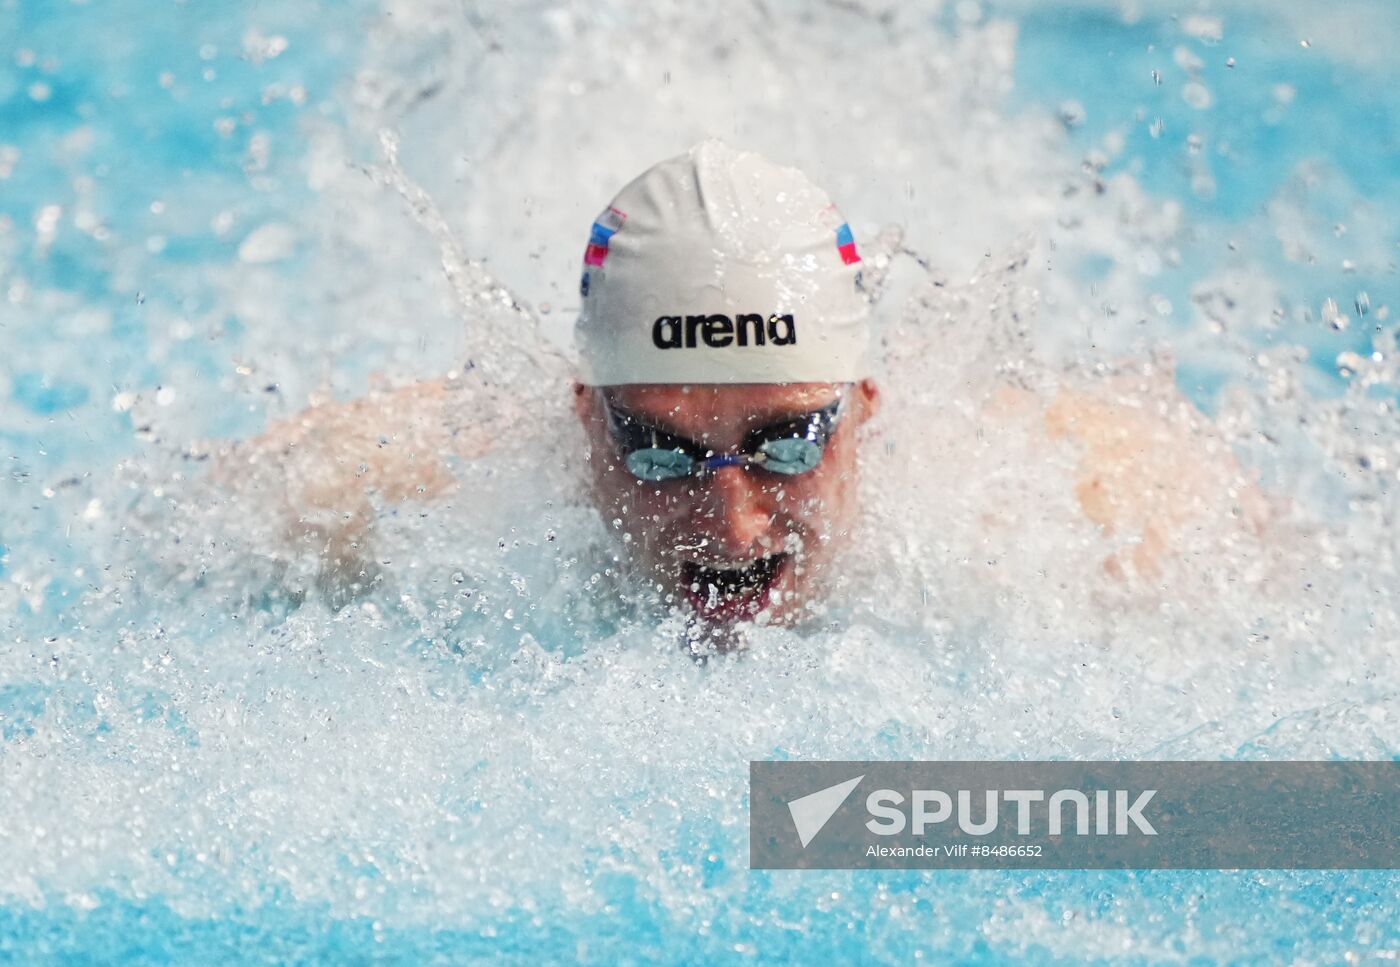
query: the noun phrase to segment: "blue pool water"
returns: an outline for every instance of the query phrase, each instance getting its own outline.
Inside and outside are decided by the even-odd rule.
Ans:
[[[0,770],[0,960],[17,963],[904,962],[1366,962],[1400,950],[1393,872],[750,873],[744,795],[749,758],[1393,758],[1400,748],[1394,534],[1398,433],[1392,353],[1400,223],[1400,69],[1383,48],[1400,23],[1392,4],[1193,4],[907,4],[885,18],[861,5],[462,5],[430,1],[267,4],[0,1]],[[381,590],[339,611],[317,596],[303,568],[263,542],[276,494],[208,477],[217,441],[253,435],[318,394],[350,399],[376,382],[430,376],[509,335],[520,319],[443,281],[436,212],[462,252],[534,308],[547,339],[568,326],[582,227],[628,174],[711,133],[804,165],[837,196],[864,244],[891,222],[933,267],[939,296],[907,259],[897,259],[881,311],[930,351],[889,367],[887,463],[875,504],[892,526],[864,546],[848,625],[801,638],[770,628],[743,659],[695,669],[661,628],[596,606],[614,587],[607,535],[568,483],[573,453],[546,409],[514,431],[536,450],[500,452],[460,467],[470,500],[384,515]],[[1035,308],[1028,355],[1049,373],[1171,346],[1179,388],[1224,425],[1239,457],[1289,503],[1268,542],[1228,533],[1155,597],[1132,601],[1096,573],[1106,545],[1068,512],[1063,460],[1015,434],[988,446],[926,373],[960,374],[1009,305]],[[433,210],[411,216],[382,147],[384,131]],[[988,507],[1014,521],[1013,535],[983,529]],[[980,455],[971,465],[939,458],[953,448]],[[1005,470],[1046,465],[1030,483]]]

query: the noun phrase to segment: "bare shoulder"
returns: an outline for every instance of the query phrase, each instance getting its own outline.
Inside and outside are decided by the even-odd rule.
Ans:
[[[1198,537],[1224,533],[1230,527],[1258,534],[1271,514],[1271,502],[1258,485],[1254,474],[1240,464],[1214,422],[1179,391],[1169,368],[1124,364],[1111,376],[1078,380],[1045,399],[1027,390],[1003,387],[988,399],[984,412],[993,419],[1015,419],[1042,427],[1048,445],[1070,447],[1075,465],[1074,496],[1088,519],[1121,542],[1121,549],[1103,562],[1106,570],[1120,577],[1157,578],[1166,562],[1180,555]]]
[[[429,501],[452,493],[457,487],[450,460],[477,456],[490,449],[490,441],[481,427],[463,426],[455,417],[455,390],[447,379],[436,379],[374,392],[353,400],[318,403],[290,417],[272,422],[263,434],[219,448],[212,474],[215,483],[253,496],[280,520],[279,531],[284,547],[295,554],[311,553],[320,560],[321,583],[333,589],[364,585],[372,575],[370,544],[377,506],[412,500]]]
[[[452,478],[444,456],[472,457],[489,448],[489,442],[471,429],[454,426],[450,418],[451,386],[445,379],[426,380],[396,389],[375,391],[354,400],[321,402],[285,419],[272,422],[262,435],[231,445],[221,462],[225,469],[275,467],[306,494],[332,499],[349,489],[359,492],[375,492],[388,501],[441,494],[451,487]]]
[[[1044,426],[1051,439],[1066,442],[1079,450],[1076,496],[1086,515],[1107,532],[1137,539],[1129,551],[1106,562],[1108,569],[1153,576],[1166,556],[1178,551],[1191,534],[1230,520],[1256,532],[1269,514],[1269,504],[1251,472],[1242,467],[1215,424],[1179,391],[1169,370],[1130,366],[1128,372],[1060,391],[1044,410]]]

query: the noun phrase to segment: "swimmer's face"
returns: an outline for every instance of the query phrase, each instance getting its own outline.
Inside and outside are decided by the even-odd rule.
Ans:
[[[603,390],[576,385],[576,407],[587,432],[596,497],[606,522],[613,522],[632,555],[669,600],[716,625],[757,619],[789,624],[817,601],[857,513],[857,443],[859,427],[876,411],[880,395],[872,380],[852,384],[628,385]],[[817,467],[788,477],[756,467],[731,465],[674,480],[648,482],[634,476],[609,428],[604,393],[614,412],[721,454],[740,450],[752,433],[822,409],[844,394],[845,406]]]

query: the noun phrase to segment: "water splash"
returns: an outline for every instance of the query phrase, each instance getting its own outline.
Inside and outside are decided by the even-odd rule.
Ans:
[[[235,243],[184,263],[118,254],[173,281],[143,302],[144,337],[123,321],[137,303],[48,282],[12,325],[41,379],[8,379],[3,424],[29,446],[55,414],[110,409],[109,373],[74,354],[85,332],[138,347],[153,376],[123,386],[113,432],[49,462],[28,451],[6,489],[0,598],[11,647],[0,653],[6,930],[33,937],[26,904],[101,932],[161,909],[162,936],[217,933],[218,923],[310,930],[309,948],[344,951],[301,919],[367,925],[352,941],[451,956],[486,938],[566,960],[808,958],[816,943],[845,958],[1234,958],[1241,934],[1312,960],[1394,944],[1388,874],[1017,874],[896,879],[754,876],[744,864],[746,759],[764,757],[1388,757],[1396,754],[1396,349],[1378,284],[1346,334],[1294,310],[1324,305],[1257,253],[1201,274],[1184,294],[1164,282],[1203,216],[1133,177],[1124,143],[1054,114],[1008,107],[1018,38],[1009,20],[835,4],[819,19],[757,3],[729,8],[524,5],[510,14],[407,1],[374,18],[345,95],[348,118],[305,118],[304,196],[258,223],[291,226],[278,259],[240,260]],[[753,630],[745,653],[696,666],[679,647],[685,629],[632,587],[613,522],[598,519],[584,493],[563,355],[583,230],[622,177],[713,132],[809,167],[875,244],[865,282],[883,322],[885,408],[864,442],[867,508],[825,628]],[[220,410],[292,415],[308,400],[451,371],[441,420],[476,434],[441,493],[372,504],[362,586],[347,595],[325,580],[325,544],[286,542],[284,466],[237,463]],[[1211,499],[1171,510],[1180,548],[1149,567],[1143,530],[1104,531],[1080,510],[1087,442],[1055,429],[1103,409],[1194,455],[1188,469]],[[1303,263],[1350,245],[1383,262],[1386,221],[1304,171],[1271,204],[1267,232]],[[6,273],[37,277],[67,242],[62,213],[29,235],[0,234]],[[1191,365],[1229,374],[1209,427],[1177,394]],[[265,23],[257,36],[289,38],[264,71],[294,65],[302,32]],[[1328,346],[1347,374],[1329,382],[1293,343]],[[230,349],[207,367],[188,353],[189,330]],[[370,430],[325,445],[380,450]],[[280,175],[277,129],[260,178]],[[833,124],[860,131],[859,145],[832,143]],[[862,96],[833,62],[860,69]],[[1309,936],[1306,913],[1337,928]],[[1065,390],[1078,408],[1049,408]]]

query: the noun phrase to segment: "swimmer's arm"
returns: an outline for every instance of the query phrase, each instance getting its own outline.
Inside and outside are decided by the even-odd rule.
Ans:
[[[1071,441],[1080,451],[1075,494],[1087,517],[1110,534],[1129,538],[1130,544],[1104,563],[1110,574],[1155,577],[1169,557],[1180,552],[1192,533],[1231,520],[1256,533],[1271,513],[1268,500],[1208,418],[1177,391],[1168,372],[1150,378],[1121,376],[1085,390],[1063,390],[1045,412],[1045,426],[1051,438]]]
[[[431,501],[452,493],[456,485],[448,462],[453,457],[475,457],[490,447],[479,433],[453,425],[449,418],[450,388],[446,380],[432,380],[394,390],[374,392],[353,401],[320,403],[294,416],[271,424],[262,435],[227,446],[218,456],[214,470],[216,481],[254,494],[260,503],[278,516],[278,537],[287,553],[317,555],[322,588],[339,600],[367,588],[375,573],[372,545],[376,506],[413,500]]]

